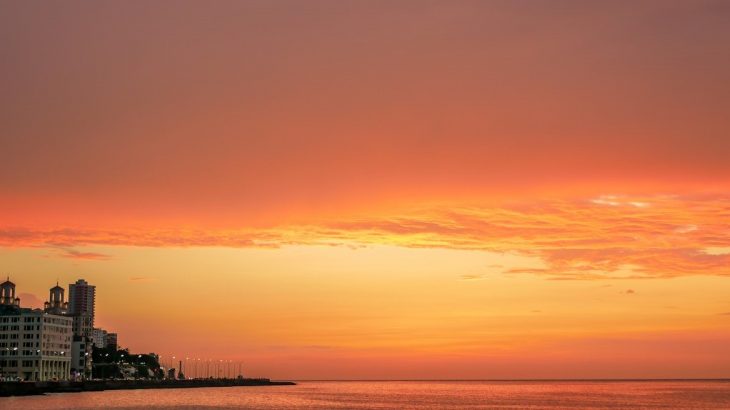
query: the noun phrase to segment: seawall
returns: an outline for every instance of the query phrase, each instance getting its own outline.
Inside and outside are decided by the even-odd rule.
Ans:
[[[283,381],[272,381],[268,379],[195,379],[193,380],[91,380],[74,382],[70,381],[40,382],[0,382],[0,397],[28,395],[37,395],[49,393],[63,393],[93,391],[137,389],[193,388],[214,387],[261,386],[295,385],[295,382]]]

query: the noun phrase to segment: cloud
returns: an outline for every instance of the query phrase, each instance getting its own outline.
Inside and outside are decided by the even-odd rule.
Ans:
[[[86,252],[68,248],[57,246],[51,247],[55,252],[51,255],[46,256],[53,257],[59,257],[80,260],[107,260],[111,258],[110,255],[94,252]]]
[[[62,228],[52,229],[0,228],[0,247],[43,247],[60,248],[64,257],[92,260],[106,259],[108,255],[78,251],[71,248],[94,245],[160,247],[219,246],[273,248],[290,245],[365,246],[380,244],[409,247],[478,250],[525,255],[543,260],[542,266],[515,266],[497,269],[503,273],[540,275],[559,280],[591,279],[660,278],[694,275],[730,275],[730,198],[720,195],[670,196],[665,195],[650,197],[600,197],[596,200],[574,199],[556,199],[496,204],[462,203],[420,207],[392,214],[341,216],[311,221],[307,224],[281,226],[264,229],[186,229],[164,228],[142,229],[90,229]],[[647,203],[652,206],[637,206],[631,202]]]
[[[110,258],[110,256],[105,254],[98,253],[92,252],[84,252],[73,250],[66,250],[63,256],[67,258],[87,260],[106,260]]]
[[[593,204],[613,206],[615,207],[622,206],[631,206],[641,208],[649,207],[651,204],[647,202],[635,200],[627,200],[618,196],[610,195],[603,195],[596,198],[590,200]]]
[[[730,247],[711,247],[701,250],[706,254],[715,256],[722,255],[730,255]]]
[[[679,226],[674,229],[674,232],[677,233],[683,234],[684,233],[689,233],[698,230],[698,227],[695,225],[690,225],[692,224],[688,225],[685,225]]]
[[[618,206],[622,204],[614,199],[616,199],[616,197],[612,196],[605,196],[605,195],[591,200],[592,203],[601,205]]]
[[[484,275],[482,274],[465,274],[460,276],[461,280],[479,280],[484,279]]]

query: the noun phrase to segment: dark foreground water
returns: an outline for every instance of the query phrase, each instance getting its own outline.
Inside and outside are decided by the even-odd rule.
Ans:
[[[100,408],[133,409],[165,408],[172,409],[236,409],[240,408],[267,409],[469,409],[481,408],[544,409],[570,408],[591,409],[614,408],[637,409],[730,409],[730,381],[685,381],[599,382],[593,381],[571,382],[486,382],[301,382],[296,386],[278,386],[116,391],[55,394],[45,396],[0,398],[0,409],[96,409]]]

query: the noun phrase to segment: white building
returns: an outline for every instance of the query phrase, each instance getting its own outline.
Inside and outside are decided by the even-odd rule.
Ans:
[[[15,285],[8,280],[0,285],[0,377],[27,380],[69,380],[71,364],[70,352],[72,340],[72,319],[65,316],[51,314],[38,309],[21,308],[19,299],[14,297],[15,293]]]

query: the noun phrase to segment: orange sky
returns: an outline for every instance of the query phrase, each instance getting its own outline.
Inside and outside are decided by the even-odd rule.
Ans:
[[[43,301],[57,277],[66,284],[82,276],[99,286],[98,323],[119,332],[122,344],[136,350],[245,360],[254,374],[288,378],[681,377],[729,377],[730,362],[723,350],[730,340],[730,137],[730,7],[723,1],[618,1],[601,4],[572,1],[542,3],[452,1],[248,2],[224,1],[213,4],[17,3],[0,3],[0,88],[0,273],[9,272],[30,305]]]

